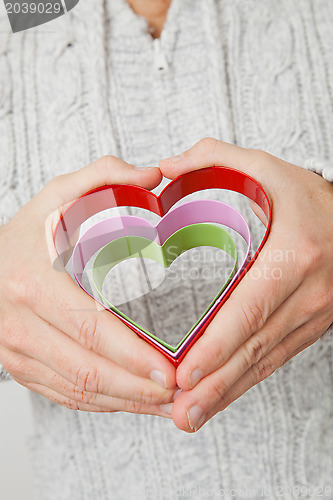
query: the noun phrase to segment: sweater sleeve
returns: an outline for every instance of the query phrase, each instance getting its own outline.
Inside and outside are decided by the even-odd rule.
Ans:
[[[333,161],[329,162],[325,160],[314,158],[309,158],[304,162],[303,167],[317,174],[322,176],[326,181],[333,183]],[[333,322],[322,336],[321,340],[325,342],[329,342],[333,344]]]

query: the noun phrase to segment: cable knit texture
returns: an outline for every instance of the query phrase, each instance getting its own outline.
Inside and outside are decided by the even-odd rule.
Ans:
[[[112,154],[138,166],[155,165],[160,158],[181,152],[203,137],[210,136],[245,147],[263,149],[290,162],[313,169],[332,182],[333,142],[333,6],[331,0],[173,0],[160,42],[168,65],[160,71],[154,57],[156,44],[148,33],[146,19],[137,17],[124,0],[82,1],[72,12],[42,28],[11,35],[5,17],[0,20],[0,213],[7,221],[55,175],[77,169],[104,154]],[[297,487],[304,487],[303,498],[320,497],[320,488],[332,487],[333,411],[333,372],[332,336],[326,335],[243,396],[192,436],[178,430],[171,421],[157,417],[122,413],[100,414],[69,411],[31,392],[37,430],[30,441],[36,476],[36,498],[46,500],[125,499],[162,498],[171,500],[191,494],[191,498],[220,498],[224,489],[226,498],[247,498],[246,489],[251,489],[253,498],[297,498]],[[210,287],[204,282],[195,287],[189,280],[185,290],[179,290],[176,304],[167,286],[156,293],[153,300],[130,305],[133,316],[143,315],[154,329],[180,326],[171,311],[179,310],[183,322],[200,309]],[[253,221],[250,226],[256,246],[261,234],[260,223]],[[250,219],[248,203],[239,199],[237,207]],[[192,305],[184,307],[181,296],[193,295]],[[259,488],[268,488],[265,496]]]

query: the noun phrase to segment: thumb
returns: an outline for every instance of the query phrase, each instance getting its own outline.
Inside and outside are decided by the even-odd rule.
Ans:
[[[161,181],[162,175],[158,167],[138,168],[114,156],[104,156],[96,161],[74,172],[57,176],[47,184],[40,194],[47,195],[49,201],[48,208],[52,210],[65,205],[71,202],[89,191],[104,185],[115,184],[131,184],[140,186],[149,189],[155,188]]]
[[[258,151],[244,148],[209,137],[206,137],[195,144],[189,149],[177,156],[163,159],[159,163],[160,170],[165,177],[172,179],[191,170],[195,170],[209,166],[224,166],[233,168],[242,171],[251,176],[255,175],[256,180],[260,182],[261,172],[258,159]]]

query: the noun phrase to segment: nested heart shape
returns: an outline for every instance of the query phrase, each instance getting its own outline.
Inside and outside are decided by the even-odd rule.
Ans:
[[[210,308],[195,328],[175,353],[167,350],[160,343],[156,342],[133,324],[111,310],[117,316],[139,335],[163,353],[174,365],[178,365],[190,347],[199,337],[235,288],[246,272],[252,265],[260,252],[268,236],[271,222],[271,209],[268,197],[259,183],[249,176],[239,171],[225,167],[208,167],[203,169],[189,172],[177,178],[169,183],[159,196],[141,187],[128,185],[118,185],[104,186],[93,190],[87,193],[74,202],[65,212],[60,219],[54,232],[54,244],[61,262],[65,265],[72,252],[77,239],[77,230],[86,219],[104,210],[117,206],[134,206],[148,209],[162,217],[176,209],[170,210],[174,204],[189,194],[206,189],[226,189],[243,194],[258,204],[267,217],[267,226],[265,234],[255,255],[249,260]],[[207,203],[212,200],[201,200]]]
[[[237,251],[235,242],[229,234],[223,229],[217,225],[199,223],[183,227],[173,234],[161,245],[154,241],[140,236],[126,236],[112,241],[102,248],[97,255],[93,263],[92,273],[94,285],[101,298],[107,303],[111,310],[115,311],[135,326],[174,353],[180,348],[190,334],[220,295],[228,284],[235,272],[237,261]],[[183,253],[190,249],[199,247],[202,246],[209,246],[221,249],[232,257],[233,261],[233,266],[224,284],[222,285],[220,290],[200,317],[179,343],[176,347],[161,339],[156,335],[147,330],[142,326],[114,306],[109,300],[106,294],[102,292],[103,283],[107,275],[114,266],[127,259],[140,258],[150,259],[158,263],[167,268]]]
[[[206,223],[222,224],[234,230],[245,240],[247,247],[243,261],[235,278],[247,264],[249,257],[251,241],[249,228],[244,217],[234,208],[217,200],[195,200],[183,204],[170,210],[155,226],[145,219],[133,216],[118,216],[105,219],[93,225],[78,240],[73,251],[72,266],[74,276],[80,286],[89,294],[83,283],[83,273],[91,257],[100,250],[93,267],[93,276],[97,291],[102,299],[110,306],[111,310],[136,327],[145,335],[150,336],[153,341],[161,344],[164,351],[171,352],[176,359],[190,342],[200,327],[200,323],[213,305],[225,290],[235,272],[237,260],[237,249],[232,237],[220,227]],[[185,251],[200,246],[213,246],[225,251],[234,259],[234,265],[225,283],[221,283],[220,290],[202,314],[176,347],[169,344],[142,327],[115,307],[102,293],[102,285],[106,275],[116,263],[134,256],[136,252],[140,251],[140,257],[147,257],[158,261],[168,268],[175,258]],[[125,241],[125,237],[140,238],[140,242],[136,240]]]

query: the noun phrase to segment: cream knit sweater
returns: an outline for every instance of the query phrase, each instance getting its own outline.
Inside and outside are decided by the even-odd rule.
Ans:
[[[293,163],[323,172],[327,179],[333,180],[329,165],[333,158],[333,5],[331,0],[173,0],[161,38],[157,43],[149,35],[145,19],[137,17],[124,0],[82,0],[72,12],[40,28],[12,35],[6,18],[0,18],[0,213],[6,222],[56,174],[73,171],[105,154],[112,154],[139,166],[155,165],[160,158],[179,153],[203,137],[210,136],[245,147],[262,149]],[[333,498],[333,336],[326,335],[207,423],[198,433],[191,435],[178,430],[171,421],[157,417],[122,413],[106,414],[75,412],[56,405],[31,392],[37,429],[30,443],[36,472],[36,495],[38,499],[53,500],[176,498]],[[166,290],[159,298],[158,315],[154,303],[145,303],[143,313],[157,330],[161,326],[176,327],[168,311],[174,306]],[[208,291],[203,284],[193,292],[193,308],[200,308],[200,298]],[[259,223],[253,223],[254,244],[259,242]],[[239,202],[239,207],[246,216],[249,210],[245,203]]]

